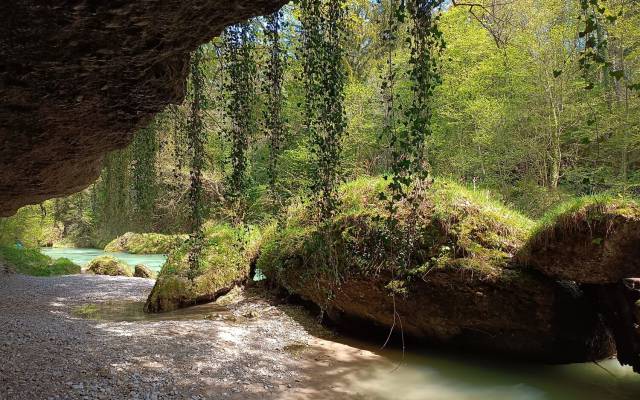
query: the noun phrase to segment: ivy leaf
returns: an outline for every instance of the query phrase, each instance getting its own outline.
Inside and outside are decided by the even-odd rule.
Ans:
[[[610,71],[609,74],[611,76],[618,80],[622,79],[624,76],[624,70],[617,70],[613,71]]]
[[[631,84],[627,85],[627,88],[631,90],[633,90],[640,91],[640,83],[634,83],[636,84]]]

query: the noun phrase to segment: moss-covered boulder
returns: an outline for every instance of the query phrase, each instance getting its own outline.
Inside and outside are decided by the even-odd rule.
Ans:
[[[605,196],[591,196],[578,199],[563,205],[545,217],[534,230],[529,240],[518,256],[521,261],[547,275],[556,279],[574,281],[579,283],[600,284],[615,283],[626,277],[640,277],[640,205],[633,201]]]
[[[198,269],[193,279],[189,279],[190,265],[188,257],[192,245],[188,241],[169,254],[167,261],[158,275],[155,285],[147,300],[145,307],[145,312],[163,312],[193,305],[212,301],[231,290],[235,285],[243,283],[249,277],[251,260],[254,247],[252,243],[258,235],[253,231],[247,232],[224,225],[210,226],[205,231],[205,240]]]
[[[513,256],[524,243],[533,224],[530,220],[487,198],[485,194],[472,192],[448,182],[435,182],[413,215],[407,206],[399,207],[399,224],[404,227],[411,214],[417,221],[408,263],[399,262],[398,244],[389,238],[384,206],[377,196],[387,185],[383,179],[359,179],[340,188],[341,206],[333,219],[317,224],[308,208],[301,206],[292,208],[286,225],[266,234],[257,265],[275,284],[318,305],[336,322],[346,324],[361,321],[387,328],[402,325],[404,333],[428,341],[555,362],[581,361],[608,356],[614,351],[595,313],[577,287],[561,285],[513,262]]]
[[[97,275],[120,276],[125,276],[129,277],[133,276],[130,266],[114,257],[110,256],[99,256],[90,261],[85,267],[85,272]]]
[[[186,235],[166,235],[154,233],[135,233],[129,232],[115,239],[105,246],[104,251],[109,252],[125,252],[133,254],[168,254],[174,249],[182,244],[189,237]]]
[[[133,276],[135,277],[146,278],[154,278],[155,276],[154,272],[147,266],[143,264],[136,264],[134,268],[134,272]]]

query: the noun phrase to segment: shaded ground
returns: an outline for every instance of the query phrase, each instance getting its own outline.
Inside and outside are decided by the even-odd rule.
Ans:
[[[301,399],[356,399],[365,397],[349,389],[355,381],[365,379],[369,369],[360,367],[374,360],[383,368],[393,368],[390,362],[367,351],[316,338],[303,327],[315,325],[295,322],[291,306],[275,307],[250,292],[229,307],[228,315],[207,319],[122,322],[84,319],[77,316],[78,307],[90,304],[127,300],[143,301],[155,282],[148,279],[79,275],[50,278],[40,278],[0,273],[0,399]]]

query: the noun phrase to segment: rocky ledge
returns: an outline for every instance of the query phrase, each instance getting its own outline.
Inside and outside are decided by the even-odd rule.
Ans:
[[[252,16],[270,13],[286,2],[282,0],[234,1],[204,0],[118,0],[101,2],[82,0],[22,1],[8,0],[0,3],[0,216],[12,215],[21,205],[36,203],[48,198],[66,195],[81,190],[98,177],[104,154],[127,145],[132,139],[133,132],[168,104],[180,102],[184,95],[189,55],[197,46],[220,33],[224,27]]]

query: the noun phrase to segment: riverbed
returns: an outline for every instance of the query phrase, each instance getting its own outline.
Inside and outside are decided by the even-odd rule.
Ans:
[[[162,254],[134,254],[119,252],[106,252],[100,249],[82,248],[61,248],[43,247],[39,250],[44,254],[54,259],[63,257],[67,258],[77,265],[83,266],[96,257],[106,255],[114,257],[131,266],[139,264],[143,264],[147,266],[153,271],[158,273],[166,261],[167,256]]]
[[[499,361],[442,352],[421,352],[409,347],[404,354],[397,350],[380,350],[378,346],[341,338],[324,329],[301,306],[277,305],[265,293],[255,289],[239,292],[225,303],[202,306],[162,316],[145,317],[139,308],[155,282],[149,279],[82,275],[47,278],[2,274],[0,278],[0,391],[0,399],[263,399],[486,400],[599,399],[640,399],[640,377],[610,359],[599,364],[550,366]]]

